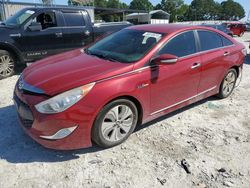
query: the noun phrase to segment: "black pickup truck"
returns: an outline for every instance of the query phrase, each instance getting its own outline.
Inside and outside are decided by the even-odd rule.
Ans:
[[[48,8],[27,8],[23,9],[8,19],[0,24],[0,79],[8,77],[14,74],[15,69],[18,65],[36,61],[45,57],[84,46],[96,40],[96,38],[107,33],[115,32],[131,25],[129,22],[116,22],[93,24],[88,13],[85,9],[75,8],[54,8],[50,7]]]

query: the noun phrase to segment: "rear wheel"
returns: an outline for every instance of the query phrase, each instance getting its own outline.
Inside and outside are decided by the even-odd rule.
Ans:
[[[222,82],[220,86],[220,89],[218,95],[219,98],[227,98],[232,92],[235,86],[237,79],[237,73],[235,69],[230,69],[227,73]]]
[[[9,52],[4,50],[0,50],[0,79],[2,79],[12,76],[15,72],[15,64],[14,57]]]
[[[240,37],[242,37],[244,33],[244,32],[243,32],[238,35]]]
[[[112,147],[121,143],[125,141],[134,130],[138,120],[138,111],[134,103],[126,99],[120,99],[113,101],[105,106],[98,115],[93,126],[92,131],[92,137],[93,141],[103,148],[107,148]]]

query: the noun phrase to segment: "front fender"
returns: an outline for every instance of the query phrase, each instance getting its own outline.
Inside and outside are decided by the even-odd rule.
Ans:
[[[0,50],[5,50],[12,53],[13,54],[14,54],[18,61],[16,62],[19,64],[21,64],[25,62],[25,61],[20,50],[13,45],[7,42],[0,42]]]

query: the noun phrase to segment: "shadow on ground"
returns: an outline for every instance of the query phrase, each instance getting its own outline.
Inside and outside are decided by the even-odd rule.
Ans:
[[[81,154],[92,153],[100,151],[104,150],[96,146],[90,148],[71,151],[58,151],[47,149],[38,144],[34,141],[27,135],[26,135],[22,129],[19,125],[14,105],[0,108],[0,158],[7,161],[11,163],[21,163],[44,162],[60,162],[79,158]],[[216,100],[218,99],[214,97],[210,97],[201,101],[183,108],[167,115],[161,117],[157,119],[145,124],[138,127],[135,131],[139,131],[142,129],[175,115],[208,101]]]
[[[34,141],[27,135],[26,135],[22,129],[19,125],[14,105],[6,107],[0,108],[0,159],[4,159],[11,163],[20,163],[43,162],[58,162],[70,160],[79,158],[79,154],[90,153],[95,152],[101,150],[95,146],[87,149],[78,150],[70,151],[58,151],[47,149],[43,147]]]
[[[143,126],[138,126],[135,131],[135,132],[140,131],[140,130],[150,126],[154,124],[169,118],[171,117],[179,114],[194,107],[201,105],[209,101],[220,100],[220,99],[214,96],[207,98],[190,105],[187,106],[175,111],[168,114],[162,116],[145,124],[141,125]]]

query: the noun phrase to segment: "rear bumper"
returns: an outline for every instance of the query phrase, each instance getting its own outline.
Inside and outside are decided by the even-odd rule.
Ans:
[[[83,110],[79,111],[80,107],[76,105],[71,108],[67,110],[67,112],[57,114],[49,115],[39,114],[41,113],[37,112],[33,105],[30,105],[31,101],[36,101],[37,96],[27,95],[21,93],[16,89],[13,97],[18,115],[19,121],[21,126],[28,135],[37,142],[47,148],[59,150],[70,150],[84,148],[92,146],[91,139],[91,134],[92,118],[89,114],[85,114]],[[71,132],[65,135],[61,135],[60,131],[74,127],[76,129],[70,129]],[[53,136],[57,134],[57,136],[59,131],[59,135],[60,139],[53,139]]]

